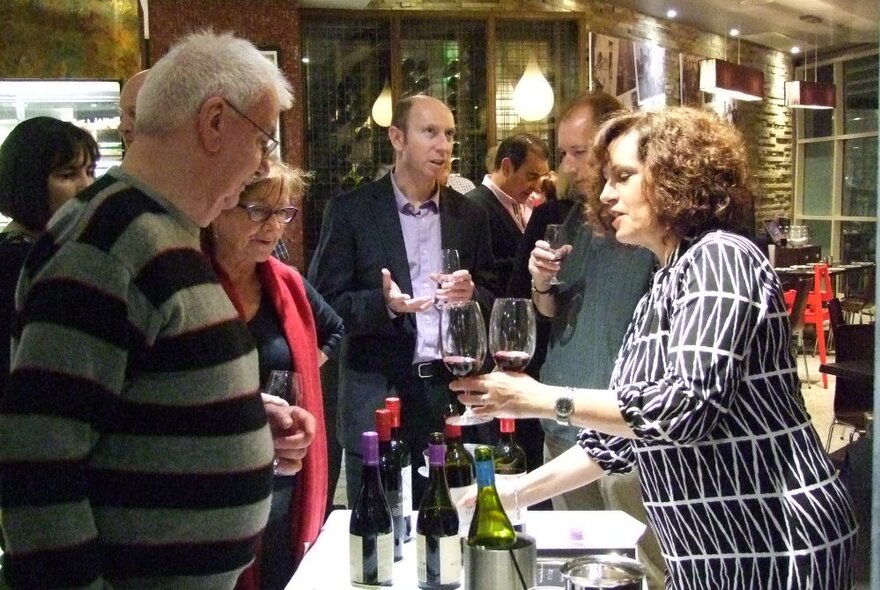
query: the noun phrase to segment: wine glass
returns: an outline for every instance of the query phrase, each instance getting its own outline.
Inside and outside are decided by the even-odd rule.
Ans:
[[[479,304],[474,301],[447,303],[440,309],[441,341],[441,349],[442,359],[448,370],[457,378],[476,374],[481,368],[487,351],[486,330]],[[446,417],[446,422],[453,425],[467,426],[490,422],[493,418],[489,416],[478,416],[474,414],[472,408],[468,405],[463,413]]]
[[[445,282],[452,280],[452,274],[456,271],[460,269],[460,259],[458,249],[441,249],[441,267],[439,272],[440,276],[439,280],[441,285]],[[435,306],[442,307],[445,303],[438,300],[435,295]]]
[[[496,365],[503,371],[521,372],[527,366],[535,350],[536,342],[536,322],[532,303],[529,299],[517,298],[500,298],[495,300],[490,318],[489,337],[489,347]]]
[[[560,261],[563,257],[561,250],[566,243],[566,236],[563,224],[548,224],[545,230],[544,238],[548,243],[552,252],[554,253],[554,261]],[[555,275],[550,280],[550,285],[557,285],[564,284]]]
[[[264,393],[282,398],[291,405],[301,406],[301,389],[299,385],[299,374],[291,371],[279,370],[273,370],[270,373],[263,391]]]

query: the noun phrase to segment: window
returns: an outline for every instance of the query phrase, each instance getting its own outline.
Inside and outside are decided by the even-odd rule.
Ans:
[[[822,246],[822,255],[845,261],[874,260],[876,251],[878,132],[878,56],[877,52],[840,58],[815,68],[808,66],[798,71],[798,77],[836,83],[837,91],[837,107],[832,110],[796,110],[796,184],[794,210],[794,219],[810,227],[811,242]]]

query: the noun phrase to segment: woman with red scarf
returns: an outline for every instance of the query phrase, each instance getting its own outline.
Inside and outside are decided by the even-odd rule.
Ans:
[[[302,196],[306,185],[304,173],[279,162],[271,162],[268,177],[247,187],[236,206],[221,213],[205,233],[205,247],[230,298],[247,324],[258,350],[261,383],[266,384],[270,371],[283,370],[295,373],[300,395],[300,405],[315,417],[318,429],[300,472],[294,476],[275,475],[269,519],[255,563],[241,575],[237,588],[243,590],[272,590],[284,588],[309,545],[314,542],[323,523],[328,491],[327,444],[319,370],[319,366],[334,354],[342,335],[342,320],[295,269],[271,256],[287,225],[299,212],[291,203]]]

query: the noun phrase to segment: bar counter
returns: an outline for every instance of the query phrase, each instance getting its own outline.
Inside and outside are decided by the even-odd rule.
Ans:
[[[539,559],[548,556],[569,556],[614,552],[634,557],[636,544],[647,527],[622,511],[545,511],[529,510],[526,517],[525,533],[535,538]],[[307,554],[285,590],[340,590],[365,587],[352,585],[349,580],[348,530],[351,511],[338,509],[330,514],[316,542]],[[394,563],[392,589],[409,590],[417,589],[416,557],[416,544],[414,539],[404,545],[403,560]],[[572,529],[581,531],[584,539],[572,542]],[[413,512],[413,528],[418,515]]]

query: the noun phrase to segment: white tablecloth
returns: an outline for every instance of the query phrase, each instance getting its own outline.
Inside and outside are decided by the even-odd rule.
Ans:
[[[621,511],[540,511],[532,510],[527,513],[525,528],[526,535],[534,536],[539,553],[560,549],[581,550],[585,553],[621,551],[632,552],[645,529],[645,525]],[[285,590],[344,590],[357,587],[349,582],[348,533],[350,511],[338,510],[331,513],[319,537],[288,584]],[[415,540],[404,545],[403,560],[394,563],[392,589],[415,590],[417,585]],[[579,529],[583,534],[582,541],[572,542],[572,529]],[[413,513],[413,526],[416,517]]]

